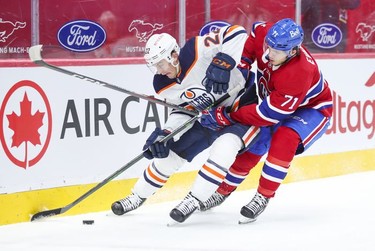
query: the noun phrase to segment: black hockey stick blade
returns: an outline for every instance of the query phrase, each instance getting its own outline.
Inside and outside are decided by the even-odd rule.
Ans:
[[[94,84],[98,85],[117,91],[133,96],[138,98],[170,108],[181,111],[185,113],[190,115],[195,116],[199,114],[196,110],[190,110],[184,107],[159,99],[158,99],[153,96],[146,95],[134,92],[118,86],[81,74],[59,67],[52,65],[48,63],[43,60],[42,55],[43,45],[34,45],[29,48],[29,56],[31,60],[35,63],[39,65],[58,72],[83,80],[87,81]]]
[[[56,209],[48,210],[39,212],[35,214],[31,217],[31,221],[39,220],[43,218],[50,217],[61,214],[62,208],[58,208]]]
[[[118,170],[99,183],[84,194],[68,205],[64,206],[65,207],[55,209],[42,211],[37,213],[31,217],[31,221],[37,220],[42,218],[49,217],[57,215],[62,214],[69,210],[85,199],[92,194],[108,183],[116,177],[136,163],[144,157],[142,152],[137,156]]]

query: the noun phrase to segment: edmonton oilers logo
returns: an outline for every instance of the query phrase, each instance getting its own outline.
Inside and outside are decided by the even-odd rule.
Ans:
[[[106,33],[104,29],[98,24],[94,22],[86,20],[77,20],[65,24],[65,25],[60,28],[57,35],[59,43],[64,47],[69,50],[79,52],[86,52],[94,50],[98,48],[105,42],[106,38]]]
[[[186,101],[191,106],[200,111],[204,110],[204,109],[212,104],[213,104],[216,99],[215,98],[211,93],[207,93],[205,89],[201,88],[190,88],[184,92],[180,95],[180,98]]]
[[[334,48],[335,47],[341,42],[342,38],[342,33],[340,29],[336,25],[328,23],[323,23],[316,27],[312,32],[312,40],[316,46],[317,46],[324,49]]]

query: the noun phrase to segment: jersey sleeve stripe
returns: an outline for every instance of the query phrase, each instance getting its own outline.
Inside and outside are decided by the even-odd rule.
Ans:
[[[192,70],[198,59],[198,37],[195,38],[194,53],[195,51],[194,59],[190,66],[186,72],[186,75],[188,75],[191,70]]]
[[[174,82],[170,84],[161,89],[156,93],[159,94],[167,89],[171,88],[172,87],[177,83],[175,82]]]
[[[275,124],[279,122],[278,120],[272,119],[264,115],[260,109],[260,106],[257,106],[256,109],[258,115],[264,120]]]
[[[324,102],[317,104],[319,105],[314,106],[313,108],[317,110],[322,110],[330,108],[334,107],[333,106],[333,102],[331,101],[326,101],[328,102]]]
[[[288,112],[280,109],[272,105],[270,101],[270,96],[268,96],[265,101],[266,101],[265,103],[269,108],[272,111],[276,114],[280,114],[283,118],[286,115],[292,114],[295,111],[292,111]]]
[[[250,66],[254,61],[251,59],[247,57],[242,56],[241,59],[241,60],[245,62]]]
[[[303,101],[302,101],[300,106],[303,106],[309,103],[309,99],[310,100],[315,97],[319,95],[324,89],[324,82],[322,74],[320,72],[320,77],[319,81],[310,88],[307,93]]]
[[[256,28],[260,25],[264,24],[264,22],[255,22],[252,27],[250,35],[253,37],[255,37],[255,32],[254,32]]]
[[[224,37],[223,44],[227,43],[229,41],[235,37],[241,34],[246,34],[246,30],[244,30],[241,26],[235,25],[230,27],[224,32],[223,37]]]
[[[259,110],[264,117],[263,118],[268,121],[276,121],[276,123],[293,113],[294,111],[287,112],[287,111],[282,110],[275,107],[270,104],[270,97],[268,96],[267,98],[262,101],[262,102],[259,106]]]

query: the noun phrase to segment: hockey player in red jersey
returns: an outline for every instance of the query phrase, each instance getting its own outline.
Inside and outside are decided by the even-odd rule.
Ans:
[[[253,25],[251,34],[246,41],[242,56],[241,67],[250,70],[253,63],[257,63],[257,84],[258,92],[261,102],[240,107],[237,111],[232,112],[225,107],[216,107],[202,118],[202,125],[216,130],[237,123],[248,125],[253,125],[271,129],[269,135],[262,135],[263,142],[257,142],[259,147],[246,152],[238,157],[230,169],[224,181],[211,199],[212,204],[206,205],[206,209],[219,204],[240,184],[265,153],[268,152],[262,171],[256,194],[250,202],[241,208],[241,215],[240,223],[254,222],[264,210],[286,176],[294,156],[305,151],[319,138],[323,135],[327,128],[332,114],[332,100],[331,91],[328,86],[314,59],[302,44],[303,38],[303,29],[291,19],[287,18],[274,23],[257,22]]]

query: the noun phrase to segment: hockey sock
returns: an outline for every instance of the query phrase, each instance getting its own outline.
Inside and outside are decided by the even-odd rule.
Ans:
[[[172,151],[170,151],[169,156],[161,159],[155,158],[151,163],[145,170],[142,175],[138,180],[132,190],[142,198],[147,198],[152,195],[166,183],[170,176],[174,174],[178,169],[187,162]]]
[[[237,155],[235,161],[230,168],[224,180],[216,191],[224,195],[228,195],[234,191],[242,182],[247,176],[252,168],[256,166],[256,165],[260,160],[262,156],[253,154],[254,153],[246,152],[240,155]]]
[[[274,134],[272,138],[269,152],[263,167],[259,183],[258,192],[265,196],[270,198],[274,196],[276,191],[285,178],[287,174],[290,164],[294,157],[297,148],[300,142],[300,138],[298,134],[292,129],[284,126],[280,126]]]
[[[223,181],[226,175],[228,169],[234,162],[238,151],[242,148],[243,144],[241,139],[237,136],[230,133],[221,135],[219,138],[218,137],[211,147],[210,152],[210,156],[209,158],[199,171],[196,179],[192,187],[191,191],[194,196],[201,201],[205,201],[216,191],[219,186]]]

